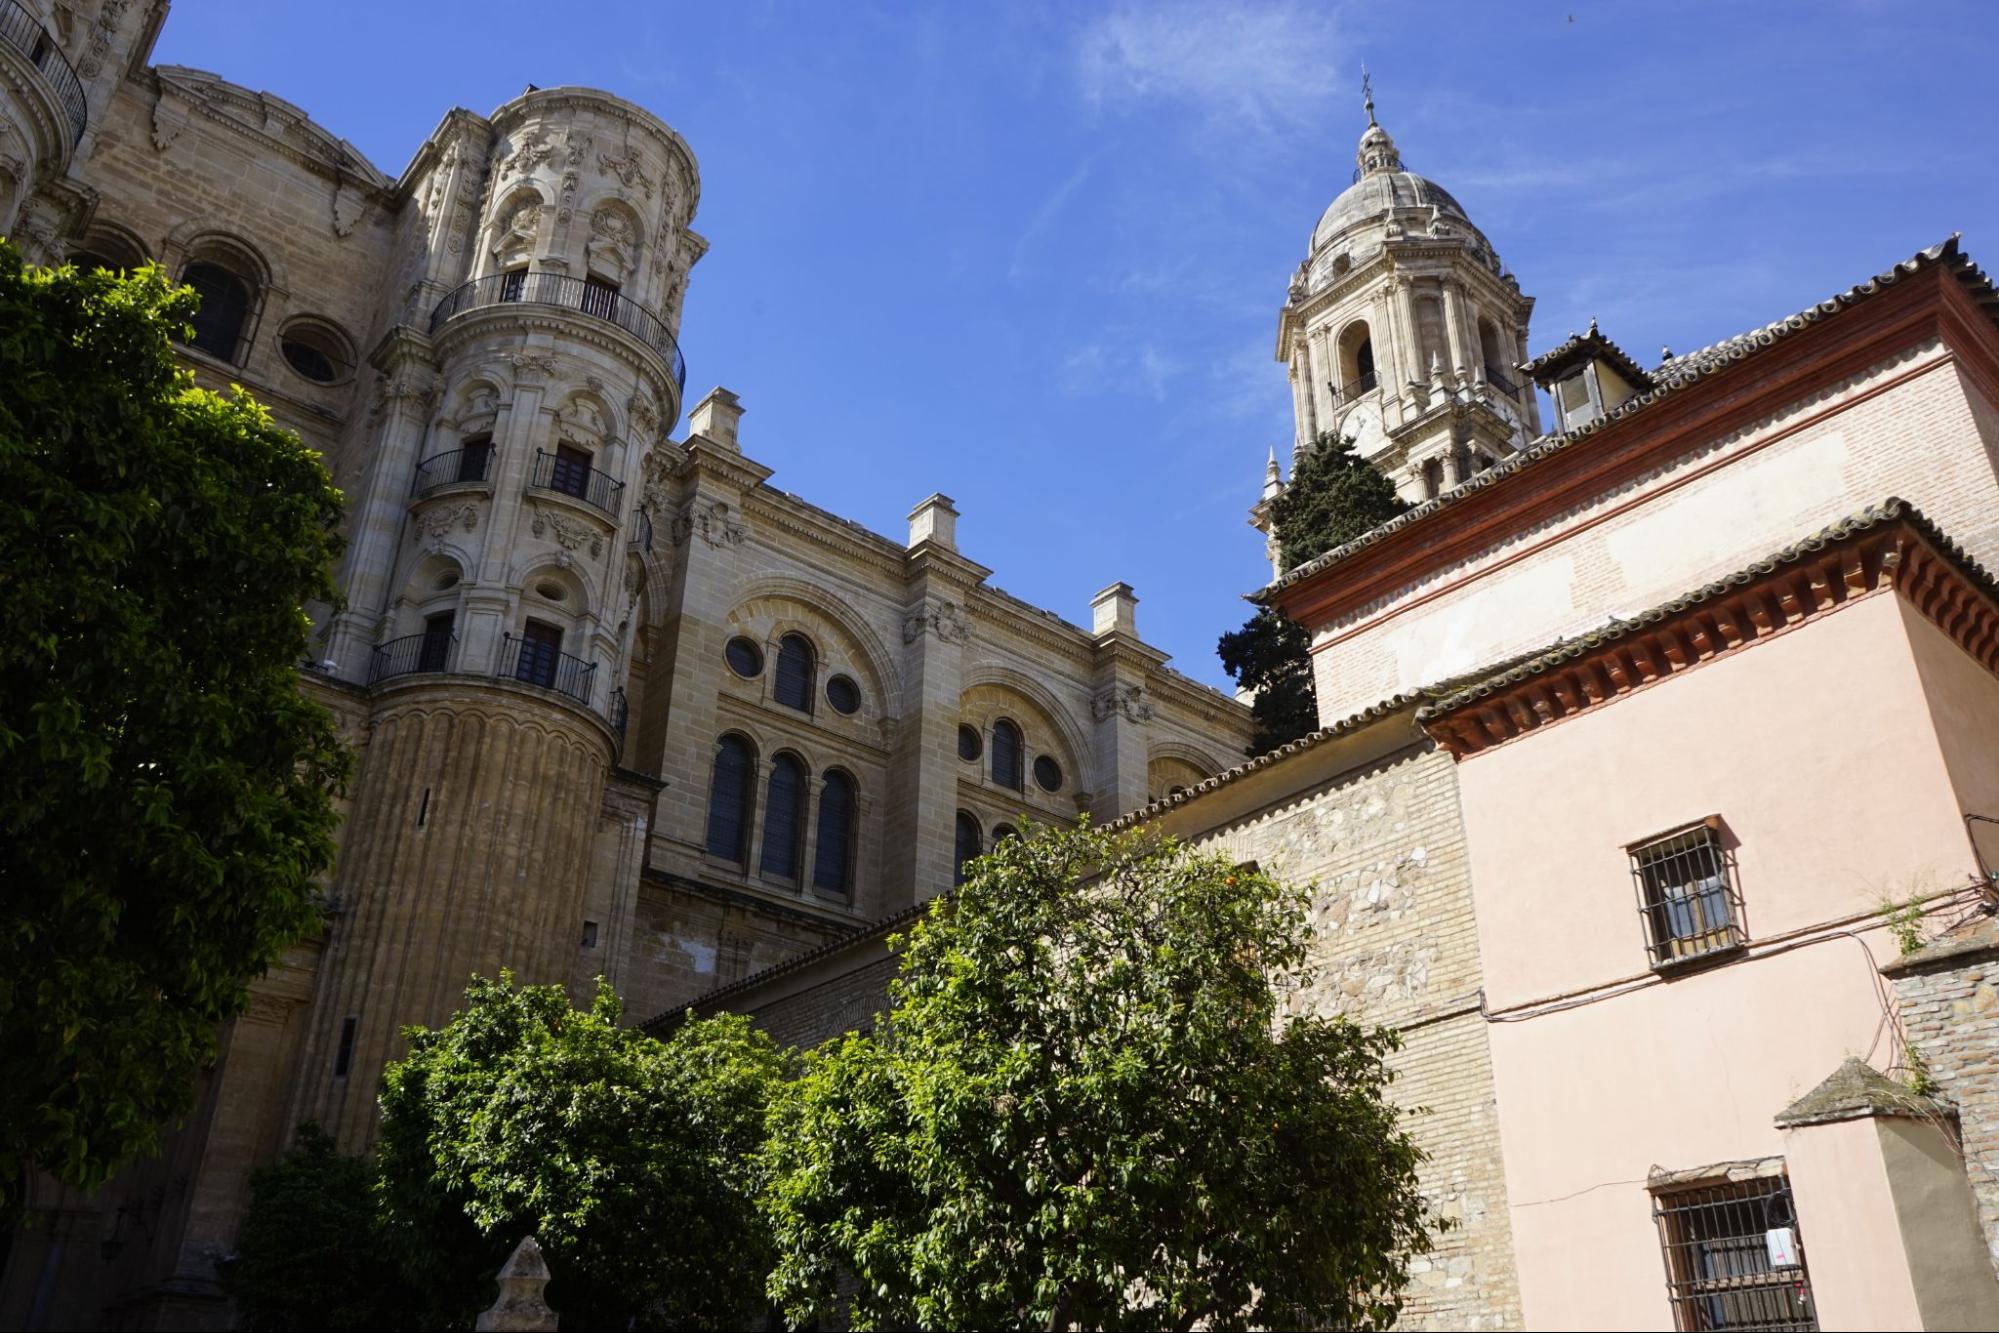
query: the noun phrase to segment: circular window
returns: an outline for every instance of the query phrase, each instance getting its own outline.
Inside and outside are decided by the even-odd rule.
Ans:
[[[439,590],[447,590],[457,585],[460,581],[461,576],[457,570],[447,570],[436,579],[435,588]]]
[[[834,675],[827,681],[826,691],[828,702],[836,712],[846,715],[857,713],[861,703],[860,692],[855,682],[845,675]]]
[[[958,752],[961,759],[968,762],[976,762],[981,758],[983,750],[981,737],[977,729],[969,725],[961,725],[958,729]]]
[[[1033,765],[1033,772],[1036,782],[1043,790],[1051,792],[1057,791],[1062,785],[1063,773],[1059,764],[1051,756],[1043,755],[1036,758]]]
[[[335,384],[347,378],[353,364],[343,338],[314,319],[294,323],[282,332],[279,339],[281,352],[288,365],[301,376],[316,383]]]
[[[724,652],[728,665],[737,675],[746,679],[754,678],[760,674],[763,668],[763,655],[757,644],[747,637],[737,636],[729,641]]]

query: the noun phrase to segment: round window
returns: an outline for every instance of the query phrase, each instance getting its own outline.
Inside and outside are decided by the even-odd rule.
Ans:
[[[763,653],[753,640],[743,636],[738,636],[731,639],[726,646],[725,655],[728,665],[737,675],[746,679],[755,678],[763,669]]]
[[[981,737],[977,729],[969,725],[961,725],[958,729],[958,752],[961,759],[968,762],[976,762],[981,758],[983,749]]]
[[[859,688],[853,680],[843,675],[833,675],[827,682],[826,691],[828,702],[836,712],[846,715],[852,715],[858,711],[861,701]]]
[[[281,353],[290,368],[306,379],[322,384],[335,384],[348,377],[352,360],[343,338],[320,321],[308,318],[293,324],[282,332],[279,340]]]
[[[1043,755],[1036,758],[1033,765],[1033,772],[1036,782],[1043,790],[1051,792],[1057,791],[1063,783],[1063,773],[1059,764],[1051,756]]]

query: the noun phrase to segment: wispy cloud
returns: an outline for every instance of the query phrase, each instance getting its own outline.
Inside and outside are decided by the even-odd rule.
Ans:
[[[1208,119],[1244,122],[1253,129],[1272,130],[1307,122],[1318,116],[1349,61],[1341,55],[1333,8],[1285,1],[1260,4],[1165,3],[1123,7],[1092,22],[1082,31],[1077,47],[1077,70],[1083,96],[1095,105],[1117,106],[1161,100],[1181,103]]]
[[[1060,380],[1064,391],[1072,395],[1099,394],[1108,391],[1137,392],[1157,402],[1165,401],[1170,386],[1183,374],[1185,366],[1180,360],[1153,341],[1144,338],[1106,339],[1089,342],[1071,352],[1061,365]]]
[[[1098,155],[1092,155],[1081,162],[1045,199],[1014,244],[1008,270],[1009,281],[1017,283],[1026,275],[1030,254],[1035,244],[1055,221],[1072,198],[1088,182]]]

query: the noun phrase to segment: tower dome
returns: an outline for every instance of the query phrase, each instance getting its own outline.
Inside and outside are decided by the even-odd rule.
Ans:
[[[1423,176],[1405,170],[1391,135],[1374,120],[1370,109],[1370,119],[1356,150],[1357,179],[1328,206],[1313,230],[1309,247],[1313,255],[1372,226],[1384,230],[1392,220],[1412,232],[1434,231],[1436,222],[1447,219],[1483,243],[1485,239],[1472,222],[1460,203],[1446,190]]]

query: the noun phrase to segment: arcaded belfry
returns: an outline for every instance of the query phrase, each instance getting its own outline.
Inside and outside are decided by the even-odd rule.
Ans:
[[[1365,101],[1368,123],[1358,142],[1353,183],[1328,206],[1311,233],[1308,255],[1293,277],[1277,324],[1276,358],[1288,366],[1295,416],[1294,453],[1327,432],[1351,438],[1361,453],[1390,476],[1405,499],[1421,502],[1503,459],[1540,433],[1539,413],[1532,386],[1521,373],[1532,302],[1455,198],[1441,186],[1406,169],[1394,141],[1376,119],[1371,91]]]

